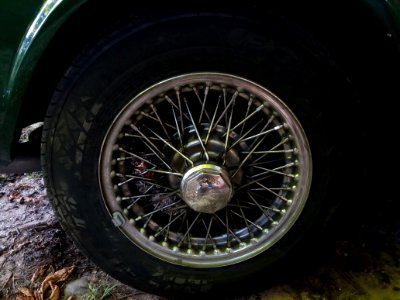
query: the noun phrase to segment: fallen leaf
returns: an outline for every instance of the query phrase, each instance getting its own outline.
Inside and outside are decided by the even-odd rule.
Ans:
[[[53,284],[50,280],[50,286],[52,291],[50,295],[49,300],[58,300],[60,296],[60,289],[57,285]]]
[[[34,291],[34,296],[35,300],[43,300],[43,297],[39,290],[40,289],[38,289]]]
[[[48,274],[56,272],[55,271],[55,269],[53,265],[50,265],[50,266],[47,271],[48,273]]]
[[[8,196],[8,200],[11,202],[12,201],[21,202],[23,198],[23,197],[19,192],[15,191],[14,191]]]
[[[14,299],[17,300],[35,300],[35,299],[34,297],[26,296],[18,296]]]
[[[43,265],[39,266],[33,274],[31,280],[32,284],[33,283],[39,279],[44,276],[45,270],[46,272],[47,267],[46,265]]]
[[[74,270],[75,266],[71,266],[71,267],[64,268],[54,273],[49,274],[44,280],[41,285],[40,292],[42,296],[45,295],[46,290],[50,287],[50,283],[56,283],[65,281],[69,277],[73,270]]]
[[[31,290],[25,287],[19,287],[18,289],[21,293],[25,295],[25,296],[32,297],[34,296],[32,292],[30,291]]]

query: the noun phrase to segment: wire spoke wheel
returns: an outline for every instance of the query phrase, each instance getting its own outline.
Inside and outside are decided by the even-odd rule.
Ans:
[[[146,252],[169,263],[197,268],[221,267],[244,261],[268,249],[285,235],[298,218],[307,200],[311,183],[312,167],[310,147],[302,127],[293,113],[279,98],[266,89],[246,79],[223,73],[193,73],[171,78],[153,85],[136,96],[122,109],[110,127],[103,142],[99,166],[99,180],[104,200],[113,221],[129,240]]]

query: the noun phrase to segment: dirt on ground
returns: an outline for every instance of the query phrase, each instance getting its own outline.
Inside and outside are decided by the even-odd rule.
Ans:
[[[41,299],[136,299],[161,300],[162,298],[133,289],[118,282],[100,270],[77,249],[59,225],[46,195],[41,173],[30,173],[22,175],[0,175],[0,299],[36,300]],[[363,222],[356,221],[349,230],[346,225],[336,227],[345,229],[346,234],[335,234],[329,253],[316,267],[305,269],[288,280],[260,293],[256,293],[237,299],[285,299],[289,300],[306,299],[380,299],[395,300],[400,298],[400,221],[393,207],[389,206],[369,218],[362,218]],[[393,209],[388,215],[381,213]]]
[[[42,292],[43,288],[43,282],[58,272],[64,273],[65,280],[53,279],[52,286],[57,285],[60,290],[59,299],[66,299],[74,293],[77,299],[157,299],[161,298],[127,287],[118,282],[100,270],[77,249],[59,225],[47,197],[41,173],[31,173],[23,175],[0,175],[0,299],[28,299],[29,292],[35,295],[35,291]],[[47,296],[43,299],[50,298],[52,289],[49,285],[44,292]],[[65,295],[66,288],[69,295]]]

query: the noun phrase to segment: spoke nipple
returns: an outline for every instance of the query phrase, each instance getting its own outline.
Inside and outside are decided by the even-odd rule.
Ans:
[[[246,243],[242,242],[239,244],[240,249],[241,248],[244,248],[248,245]]]
[[[111,165],[114,165],[112,166],[116,165],[117,161],[118,160],[114,159],[111,161]]]
[[[149,238],[150,241],[154,242],[155,241],[155,237],[152,235],[150,235]]]
[[[145,228],[140,228],[140,233],[144,235],[146,235],[146,231]]]
[[[134,219],[132,218],[130,218],[129,221],[130,224],[135,225],[136,223]]]
[[[110,176],[111,178],[115,177],[116,173],[115,171],[111,171]]]
[[[179,251],[179,248],[176,246],[175,245],[172,249],[172,251],[177,252]]]
[[[114,144],[116,145],[113,145],[112,149],[113,151],[120,150],[121,150],[121,149],[118,144]]]
[[[114,191],[117,191],[118,189],[118,185],[114,185],[113,187]]]
[[[186,253],[190,255],[193,254],[193,250],[191,249],[187,249]]]
[[[134,124],[130,124],[130,125],[132,128],[133,129],[136,131],[138,131],[138,127]]]
[[[221,251],[218,249],[216,249],[213,251],[215,255],[217,255],[221,254]]]
[[[228,253],[232,253],[233,251],[233,249],[229,247],[227,248],[226,248],[225,252]]]
[[[117,196],[116,199],[117,203],[120,204],[122,200],[123,199],[119,196]]]
[[[286,203],[289,205],[291,205],[293,201],[291,200],[293,199],[288,199]]]
[[[122,133],[121,132],[118,136],[118,139],[122,139],[125,135]]]
[[[124,215],[127,216],[129,215],[129,210],[128,209],[124,209],[123,212]]]
[[[281,214],[285,214],[286,213],[286,209],[281,209],[280,212]]]
[[[263,229],[263,233],[268,234],[269,233],[269,229],[268,228],[264,228],[266,229]]]
[[[257,238],[251,238],[250,241],[252,244],[257,244],[258,240]]]
[[[203,250],[202,249],[199,253],[200,256],[204,257],[206,254],[207,253]]]
[[[169,248],[169,243],[165,241],[163,241],[161,245],[164,247]]]
[[[278,223],[277,221],[273,221],[272,224],[273,227],[279,224]]]

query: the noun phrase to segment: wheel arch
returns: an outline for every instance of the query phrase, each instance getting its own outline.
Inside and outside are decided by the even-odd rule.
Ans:
[[[170,12],[186,12],[190,10],[204,11],[205,5],[196,4],[186,8],[176,1],[154,9],[151,3],[132,4],[126,1],[114,1],[112,6],[85,0],[52,1],[60,4],[52,13],[53,19],[49,18],[45,25],[39,30],[38,37],[30,43],[14,74],[15,84],[10,86],[7,97],[14,97],[14,101],[20,108],[18,118],[15,114],[9,116],[8,121],[19,133],[21,128],[35,122],[43,120],[50,99],[57,83],[77,53],[88,43],[111,25],[122,19],[141,15],[152,19],[165,16]],[[357,88],[370,87],[372,82],[379,84],[375,87],[377,95],[379,90],[385,89],[387,98],[400,93],[393,88],[394,77],[382,76],[382,70],[386,74],[399,65],[400,25],[396,18],[399,14],[400,6],[393,1],[367,0],[354,0],[350,2],[333,1],[330,5],[330,12],[323,13],[327,7],[317,1],[289,1],[268,2],[271,11],[294,20],[320,39],[340,65],[343,71]],[[265,14],[261,7],[261,1],[254,0],[247,8],[239,7],[231,7],[225,11],[227,7],[221,4],[221,7],[209,6],[218,13],[222,9],[229,14],[246,14],[261,19]],[[12,157],[18,155],[21,147],[17,142],[18,135],[7,140]],[[372,67],[366,71],[363,65],[366,58]],[[358,100],[363,100],[371,95],[358,95]]]

